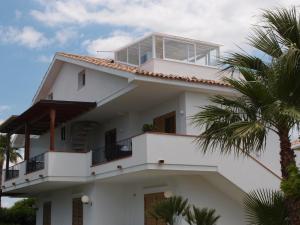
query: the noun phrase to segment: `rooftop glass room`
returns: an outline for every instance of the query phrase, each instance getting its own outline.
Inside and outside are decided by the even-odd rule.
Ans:
[[[219,56],[219,51],[220,45],[216,44],[189,39],[173,36],[162,34],[154,33],[138,41],[124,47],[120,49],[115,52],[115,60],[119,62],[129,64],[129,65],[140,66],[142,65],[152,58],[157,59],[161,59],[190,64],[209,66],[216,66],[216,60]]]

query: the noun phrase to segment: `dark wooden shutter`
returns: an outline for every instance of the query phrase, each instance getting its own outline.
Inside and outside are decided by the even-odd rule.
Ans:
[[[156,219],[152,217],[149,213],[152,209],[152,208],[156,203],[165,199],[164,194],[162,191],[161,193],[157,193],[145,194],[144,197],[144,224],[147,225],[166,225],[164,222],[160,220],[156,221]]]
[[[43,225],[51,225],[51,202],[45,202],[43,205]]]
[[[83,204],[81,200],[81,198],[74,198],[72,202],[72,225],[83,225]]]
[[[158,117],[154,118],[153,123],[155,130],[155,131],[159,132],[168,133],[176,133],[176,112],[174,111],[169,113],[168,113]]]

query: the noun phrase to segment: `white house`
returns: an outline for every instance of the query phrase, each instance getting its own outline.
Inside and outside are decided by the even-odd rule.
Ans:
[[[221,81],[221,76],[227,76],[216,68],[216,58],[220,53],[220,45],[157,33],[154,33],[138,41],[116,51],[114,60],[101,59],[95,57],[64,53],[56,53],[42,82],[34,97],[32,106],[20,115],[11,117],[0,126],[0,133],[17,134],[13,145],[25,148],[25,161],[6,169],[2,189],[5,196],[33,196],[37,198],[37,225],[154,225],[155,221],[146,213],[156,200],[174,195],[178,195],[188,198],[190,202],[200,207],[214,208],[221,217],[218,224],[222,225],[245,224],[243,212],[243,197],[245,193],[258,188],[278,189],[280,182],[279,154],[273,149],[278,149],[278,140],[270,136],[265,154],[238,158],[233,155],[220,155],[217,148],[211,153],[203,154],[195,139],[200,130],[191,124],[190,117],[199,111],[199,107],[209,104],[209,97],[218,94],[231,96],[235,94],[229,85]],[[143,124],[155,124],[155,132],[143,132]]]

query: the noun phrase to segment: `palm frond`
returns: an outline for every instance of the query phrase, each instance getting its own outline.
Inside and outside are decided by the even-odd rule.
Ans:
[[[173,197],[163,200],[155,204],[151,210],[150,210],[149,214],[156,219],[160,219],[162,220],[169,225],[173,225],[176,224],[185,210],[188,205],[188,200],[184,199],[180,196],[173,196]]]
[[[285,45],[289,47],[295,44],[299,50],[300,46],[300,30],[299,21],[297,18],[297,12],[295,7],[291,7],[293,8],[278,8],[270,10],[266,10],[264,11],[262,16],[264,20],[265,24],[265,26],[267,26],[273,30],[277,33],[282,45]]]
[[[286,208],[285,209],[284,197],[283,193],[278,191],[266,190],[262,189],[262,190],[253,191],[246,195],[244,202],[246,220],[249,225],[290,225],[288,221],[288,214]]]
[[[246,101],[242,98],[235,99],[230,99],[220,96],[217,96],[211,99],[211,101],[220,105],[210,105],[201,107],[201,111],[192,118],[194,124],[204,130],[196,139],[205,153],[208,149],[214,150],[219,148],[221,152],[226,154],[232,151],[236,154],[247,154],[251,152],[263,151],[266,143],[266,137],[268,129],[265,123],[257,117],[257,108]]]
[[[267,54],[275,58],[279,58],[283,53],[282,45],[278,42],[278,40],[276,36],[272,31],[271,29],[267,30],[259,28],[254,28],[253,30],[254,34],[249,37],[248,39],[251,45],[255,48],[266,54]]]
[[[216,210],[214,209],[203,208],[201,209],[195,206],[193,206],[192,209],[188,208],[187,209],[185,212],[184,217],[187,223],[191,225],[216,225],[216,224],[220,217],[219,215],[216,215]]]

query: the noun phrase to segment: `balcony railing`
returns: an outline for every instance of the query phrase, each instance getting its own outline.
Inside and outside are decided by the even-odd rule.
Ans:
[[[95,165],[104,163],[119,159],[133,155],[132,154],[132,139],[130,138],[118,142],[114,144],[92,149],[92,165]]]
[[[8,171],[4,170],[5,176],[5,180],[9,180],[19,177],[20,165],[21,164],[18,164],[14,165],[10,167],[9,167]]]
[[[28,160],[26,166],[26,173],[30,173],[40,170],[44,169],[45,161],[45,155],[44,153],[33,157],[29,159]]]

